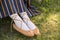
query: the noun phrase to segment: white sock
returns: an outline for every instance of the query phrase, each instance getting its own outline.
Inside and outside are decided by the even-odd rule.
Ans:
[[[13,14],[9,16],[13,19],[15,20],[13,20],[15,24],[18,28],[20,28],[24,30],[29,30],[29,28],[27,26],[19,16],[18,14]],[[21,21],[19,21],[20,19]],[[22,21],[22,23],[20,22]]]
[[[21,14],[20,12],[20,15],[23,19],[24,21],[31,30],[34,30],[36,27],[30,20],[26,12],[22,12]],[[24,19],[27,18],[29,20]]]

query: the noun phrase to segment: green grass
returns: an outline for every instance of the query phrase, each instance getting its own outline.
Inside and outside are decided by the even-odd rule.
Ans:
[[[55,0],[48,2],[48,0],[46,0],[46,3],[41,1],[42,3],[39,4],[34,3],[35,1],[34,0],[32,2],[33,5],[34,5],[36,8],[38,8],[38,9],[41,13],[40,15],[37,15],[38,16],[30,17],[31,20],[39,28],[41,35],[35,36],[30,38],[23,35],[16,31],[15,29],[12,29],[12,31],[11,31],[11,26],[10,26],[11,25],[11,22],[10,21],[12,20],[9,17],[8,18],[0,19],[0,40],[60,40],[60,9],[59,9],[60,8],[60,0],[58,0],[59,4],[57,5],[57,0]],[[45,6],[45,4],[47,5]],[[47,3],[49,3],[47,4]],[[50,3],[51,2],[51,3]],[[43,4],[42,3],[43,3]],[[49,4],[49,5],[48,4]]]
[[[47,13],[49,14],[43,13],[40,14],[40,15],[33,17],[31,17],[31,21],[34,22],[35,25],[39,28],[41,35],[32,37],[30,38],[23,35],[19,33],[15,30],[13,29],[12,33],[11,31],[9,19],[7,23],[5,22],[7,24],[2,24],[1,22],[0,33],[0,40],[59,40],[60,38],[60,12],[53,12],[51,13]],[[46,17],[46,15],[47,15],[47,16]],[[6,20],[6,19],[5,18],[5,20]],[[8,23],[9,23],[9,24],[8,25]]]

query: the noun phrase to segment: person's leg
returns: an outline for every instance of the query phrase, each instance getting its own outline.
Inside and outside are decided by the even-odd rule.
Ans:
[[[13,27],[19,32],[25,35],[26,36],[34,36],[33,32],[31,31],[30,30],[27,26],[23,21],[21,18],[21,16],[20,18],[16,9],[17,4],[15,7],[14,2],[13,0],[3,0],[3,2],[1,2],[1,3],[3,10],[3,14],[6,16],[8,14],[9,17],[13,20],[15,24],[13,24]],[[5,4],[5,9],[4,7]],[[3,3],[4,1],[4,5]],[[7,13],[6,12],[7,10]]]
[[[30,6],[30,0],[24,0],[24,2],[27,8]]]
[[[6,10],[6,6],[5,5],[4,0],[3,1],[1,0],[1,17],[3,18],[7,16],[8,15]]]
[[[31,21],[26,12],[23,11],[22,13],[19,13],[20,15],[23,19],[23,20],[32,31],[33,29],[33,31],[36,35],[40,34],[39,31],[39,30]]]
[[[30,5],[30,1],[32,0],[27,0],[27,9]]]
[[[27,12],[28,16],[31,17],[32,15],[27,8],[26,5],[23,0],[21,0],[22,5],[25,12]],[[26,1],[27,0],[25,0],[25,1]]]
[[[20,26],[20,28],[22,28],[23,30],[27,31],[27,32],[25,32],[23,31],[23,34],[25,33],[26,36],[34,36],[34,35],[32,31],[30,31],[30,29],[27,27],[27,25],[23,22],[21,18],[19,18],[19,16],[14,19],[17,19],[16,21],[16,24],[18,24],[17,26],[19,27]],[[24,12],[24,10],[22,4],[21,4],[21,1],[18,0],[19,1],[15,0],[16,3],[17,9],[18,10],[18,13]],[[18,19],[20,19],[19,21]],[[16,27],[14,27],[16,29]],[[18,20],[18,23],[17,20]],[[19,31],[18,29],[17,30]],[[19,9],[19,8],[21,8]],[[19,24],[19,23],[21,23]],[[20,24],[22,24],[20,25]],[[12,16],[11,17],[12,17]],[[29,32],[28,32],[29,31]]]
[[[24,19],[23,20],[29,28],[33,31],[35,35],[40,35],[39,29],[37,28],[35,24],[31,21],[26,12],[22,12],[21,14],[20,12],[20,16]]]

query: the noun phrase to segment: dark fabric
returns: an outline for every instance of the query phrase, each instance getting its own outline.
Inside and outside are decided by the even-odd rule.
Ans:
[[[32,15],[27,8],[24,2],[22,1],[24,0],[21,0],[24,11],[27,12],[29,17],[32,16]]]
[[[0,18],[3,18],[11,15],[11,14],[25,12],[23,11],[27,12],[28,11],[24,4],[23,0],[1,0],[0,5],[1,3],[0,12]],[[28,13],[30,16],[29,12]],[[23,6],[24,6],[24,7],[23,8]],[[24,10],[24,8],[25,8],[25,9]]]

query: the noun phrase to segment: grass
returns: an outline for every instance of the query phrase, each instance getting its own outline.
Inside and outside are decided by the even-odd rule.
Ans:
[[[0,40],[59,40],[60,38],[60,17],[59,19],[60,15],[60,12],[53,12],[51,13],[47,13],[49,14],[42,13],[39,15],[31,18],[31,21],[35,23],[35,24],[39,29],[41,33],[41,35],[32,37],[30,38],[23,35],[19,33],[15,30],[13,28],[13,31],[11,33],[10,23],[9,19],[7,23],[5,22],[7,24],[2,24],[1,22],[0,33]],[[47,16],[46,17],[46,15],[47,15]],[[6,19],[5,18],[5,20],[6,20]],[[38,19],[38,20],[37,21],[37,19]]]
[[[38,7],[39,6],[33,3],[35,7],[37,7],[39,11],[41,11],[41,14],[37,16],[31,17],[30,18],[33,23],[39,28],[41,35],[35,36],[30,38],[23,35],[18,32],[14,29],[12,27],[12,32],[11,29],[11,25],[10,27],[11,23],[11,20],[8,16],[8,18],[0,19],[0,40],[60,40],[60,8],[59,10],[60,7],[54,7],[56,6],[53,7],[52,5],[54,4],[49,4],[52,6],[50,8],[50,6],[46,8],[44,5],[43,7],[41,6]],[[56,1],[57,0],[55,0],[55,1]],[[52,1],[52,3],[53,3],[53,2]]]

